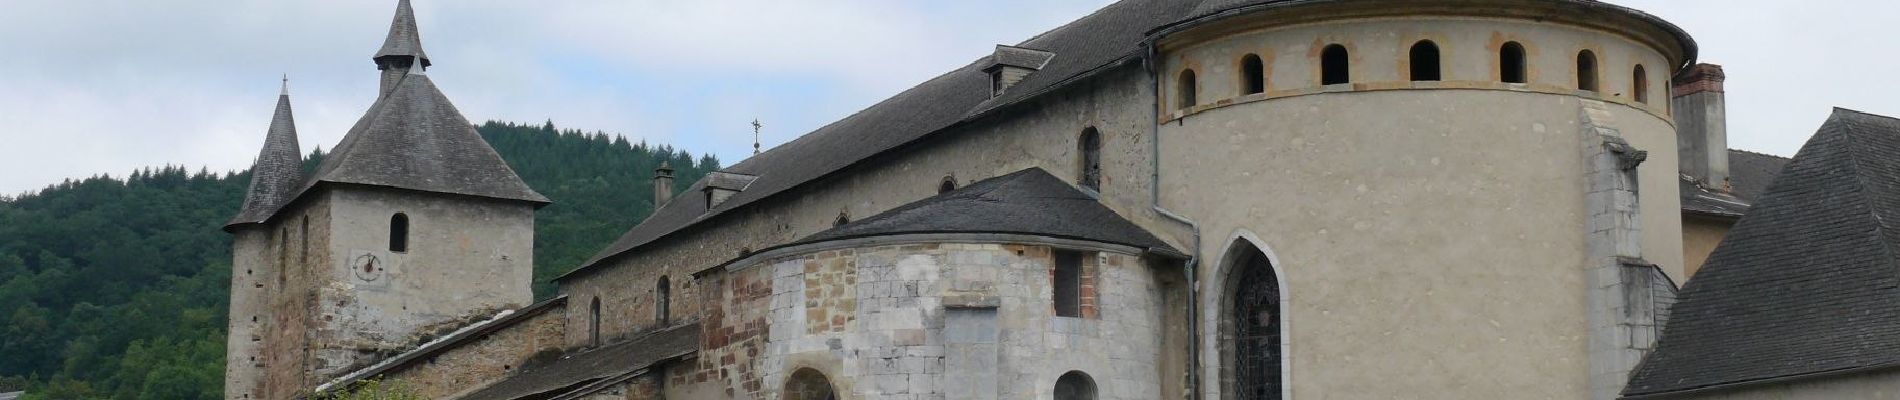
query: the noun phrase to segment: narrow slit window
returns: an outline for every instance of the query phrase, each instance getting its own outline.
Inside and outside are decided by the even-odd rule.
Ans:
[[[1527,76],[1526,53],[1522,45],[1516,42],[1506,42],[1500,50],[1500,59],[1499,63],[1500,80],[1507,83],[1527,83]]]
[[[1195,72],[1192,69],[1184,70],[1180,73],[1177,84],[1178,108],[1183,109],[1190,108],[1198,104],[1197,95],[1197,80]]]
[[[408,217],[402,213],[397,213],[391,217],[389,232],[389,250],[393,252],[406,252],[408,248],[408,238],[410,226]]]
[[[1418,42],[1411,47],[1410,54],[1410,77],[1412,81],[1438,81],[1442,80],[1440,49],[1432,42],[1427,40]]]
[[[658,280],[655,293],[656,316],[656,320],[659,324],[664,325],[669,321],[670,315],[670,286],[669,279],[662,275]]]
[[[1054,268],[1052,272],[1053,306],[1057,317],[1081,317],[1081,272],[1084,253],[1075,251],[1057,250],[1054,254]]]
[[[1350,83],[1349,52],[1343,45],[1333,44],[1324,48],[1321,55],[1322,73],[1322,85],[1328,85]]]
[[[1597,66],[1597,59],[1593,52],[1589,50],[1582,50],[1577,57],[1577,81],[1579,90],[1595,92],[1599,90]]]
[[[1243,94],[1257,94],[1265,92],[1265,73],[1263,60],[1257,55],[1251,54],[1246,54],[1241,61],[1241,78]]]
[[[1632,84],[1633,97],[1637,102],[1647,104],[1649,100],[1649,88],[1646,71],[1644,66],[1639,64],[1634,67],[1633,74]]]
[[[1091,127],[1084,130],[1079,139],[1079,150],[1081,157],[1080,185],[1091,190],[1100,191],[1102,170],[1101,163],[1101,142],[1099,133],[1095,128]]]
[[[597,347],[601,345],[601,303],[599,297],[592,298],[590,307],[589,332],[589,342],[591,347]]]

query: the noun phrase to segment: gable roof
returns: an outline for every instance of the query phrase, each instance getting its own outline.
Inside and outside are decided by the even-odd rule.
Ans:
[[[303,180],[302,169],[303,162],[285,80],[284,90],[280,93],[264,144],[252,167],[252,179],[240,210],[223,228],[228,231],[239,225],[261,223],[269,219],[279,208],[293,200]]]
[[[1900,237],[1892,224],[1900,223],[1900,120],[1838,108],[1722,242],[1697,274],[1683,289],[1657,347],[1632,376],[1624,395],[1637,396],[1727,387],[1772,379],[1900,365],[1900,258]]]
[[[892,209],[877,215],[814,234],[791,245],[889,235],[939,233],[981,233],[1022,234],[1126,245],[1148,250],[1179,252],[1141,227],[1123,218],[1094,198],[1040,168],[1032,168],[974,183],[968,186]]]
[[[919,141],[933,134],[1061,88],[1141,57],[1154,30],[1248,6],[1295,6],[1338,2],[1343,0],[1120,0],[1082,18],[1019,43],[1013,47],[1042,50],[1056,55],[1038,70],[993,99],[986,69],[993,59],[987,54],[960,68],[927,81],[857,113],[729,167],[726,171],[759,177],[747,189],[709,210],[704,202],[674,201],[654,211],[654,215],[636,226],[580,266],[555,280],[583,273],[606,260],[775,195],[821,179],[876,156]],[[1694,42],[1673,25],[1638,11],[1588,0],[1549,0],[1554,3],[1583,5],[1607,9],[1658,25],[1663,30],[1677,34],[1693,60]],[[704,182],[693,185],[688,191],[702,191]]]
[[[392,91],[377,101],[322,162],[305,185],[306,190],[323,182],[382,186],[421,191],[464,195],[530,202],[545,205],[549,200],[529,187],[501,158],[426,75],[412,73],[402,78]]]

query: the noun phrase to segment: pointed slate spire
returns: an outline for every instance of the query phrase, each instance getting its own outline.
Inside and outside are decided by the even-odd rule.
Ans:
[[[531,189],[508,165],[440,91],[427,74],[412,73],[397,81],[389,93],[378,100],[319,165],[309,185],[332,183],[387,187],[418,191],[484,197],[546,205],[549,199]]]
[[[289,202],[302,186],[302,159],[290,103],[286,75],[276,106],[273,118],[269,126],[264,144],[252,168],[252,179],[240,212],[226,225],[225,230],[231,230],[241,225],[265,222],[280,208]]]
[[[396,12],[384,44],[373,58],[380,64],[388,57],[412,57],[420,60],[422,66],[426,68],[431,64],[421,45],[419,32],[410,0],[399,0]]]

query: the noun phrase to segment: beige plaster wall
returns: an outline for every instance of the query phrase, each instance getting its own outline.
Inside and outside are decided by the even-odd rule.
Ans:
[[[1697,272],[1720,243],[1733,225],[1734,221],[1730,220],[1684,215],[1682,219],[1683,229],[1683,246],[1685,273],[1679,282],[1685,282]]]
[[[1163,205],[1202,223],[1207,257],[1219,257],[1238,237],[1269,251],[1285,281],[1291,391],[1294,396],[1382,398],[1418,396],[1572,398],[1585,392],[1584,195],[1578,97],[1481,90],[1353,92],[1292,97],[1209,110],[1163,127]],[[1221,260],[1209,259],[1202,270],[1203,327],[1217,323],[1219,284],[1226,274]],[[1203,328],[1203,390],[1218,399],[1217,339]],[[1656,252],[1677,258],[1677,247]],[[1651,148],[1652,153],[1673,153],[1673,148]],[[1643,209],[1657,206],[1645,194]],[[1661,201],[1663,209],[1674,211],[1674,202]]]

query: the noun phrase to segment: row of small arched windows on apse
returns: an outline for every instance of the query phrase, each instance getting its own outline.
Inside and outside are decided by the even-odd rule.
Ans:
[[[1418,82],[1443,80],[1439,46],[1430,40],[1422,40],[1412,45],[1409,51],[1410,80]],[[1528,71],[1525,48],[1519,42],[1507,42],[1500,48],[1497,60],[1499,73],[1497,79],[1503,83],[1527,84]],[[1329,85],[1351,83],[1349,50],[1341,44],[1330,44],[1321,51],[1321,85]],[[1241,59],[1239,73],[1240,88],[1243,95],[1264,94],[1266,87],[1266,73],[1262,58],[1254,54],[1246,54]],[[1576,54],[1576,82],[1578,91],[1600,91],[1597,57],[1593,51],[1585,49]],[[1198,77],[1193,69],[1184,69],[1178,74],[1177,90],[1178,108],[1189,108],[1199,104],[1197,93]],[[1639,64],[1633,67],[1631,90],[1636,102],[1649,103],[1647,74],[1643,65]]]

